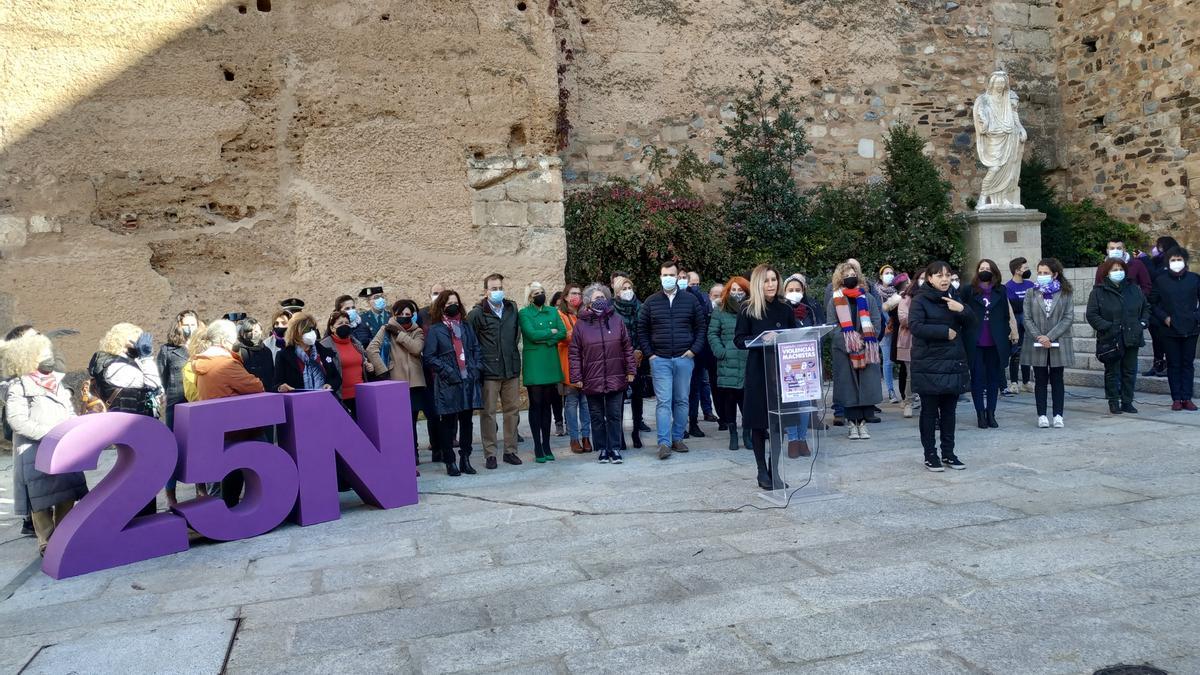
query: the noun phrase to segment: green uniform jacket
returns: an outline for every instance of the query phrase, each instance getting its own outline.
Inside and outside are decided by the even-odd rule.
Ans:
[[[523,384],[527,386],[557,384],[564,380],[557,345],[566,338],[566,329],[557,309],[547,305],[539,308],[533,304],[520,309],[519,317],[524,349]]]
[[[722,310],[717,310],[712,313],[707,332],[708,343],[717,361],[717,387],[743,390],[748,351],[737,348],[734,343],[737,314]]]

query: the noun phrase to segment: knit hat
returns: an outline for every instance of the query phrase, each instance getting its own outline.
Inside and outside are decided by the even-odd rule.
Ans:
[[[786,278],[782,286],[784,288],[786,288],[787,284],[793,280],[797,281],[801,284],[803,288],[807,290],[808,286],[806,278],[803,274],[795,273]]]
[[[895,270],[895,267],[891,265],[884,265],[884,266],[880,268],[878,275],[878,276],[882,277],[884,269],[890,269]]]

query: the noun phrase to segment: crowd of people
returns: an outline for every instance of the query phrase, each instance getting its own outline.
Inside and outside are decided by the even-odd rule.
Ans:
[[[535,463],[555,461],[555,437],[564,438],[571,453],[595,453],[600,463],[621,464],[629,446],[643,448],[644,400],[654,397],[654,456],[663,461],[690,450],[685,440],[706,435],[699,422],[716,422],[731,450],[752,449],[760,487],[772,490],[776,444],[786,444],[789,457],[810,456],[811,408],[772,433],[768,402],[774,339],[755,339],[787,329],[827,325],[833,329],[829,354],[834,425],[846,427],[848,441],[867,440],[885,397],[909,419],[917,410],[925,467],[931,471],[966,468],[955,452],[956,406],[969,392],[980,429],[994,429],[999,398],[1033,391],[1039,428],[1064,428],[1064,369],[1073,365],[1074,290],[1057,259],[1009,261],[1007,283],[994,260],[979,260],[965,285],[951,266],[941,260],[907,273],[887,264],[872,281],[853,258],[838,265],[820,303],[802,273],[783,276],[769,264],[703,289],[699,275],[670,260],[660,265],[659,289],[640,299],[629,274],[617,271],[605,282],[567,285],[555,294],[533,281],[514,302],[501,273],[485,276],[478,301],[436,283],[424,308],[410,298],[389,303],[382,286],[338,297],[322,322],[297,298],[286,299],[266,324],[236,311],[205,324],[194,310],[178,312],[156,354],[152,334],[134,324],[118,323],[107,332],[88,365],[78,412],[115,411],[158,417],[172,429],[178,404],[262,392],[328,391],[354,417],[357,385],[374,380],[401,380],[411,387],[414,451],[420,464],[416,425],[424,415],[432,461],[443,464],[449,476],[478,473],[472,462],[475,414],[487,470],[524,463],[518,453],[521,386],[525,387]],[[1193,410],[1193,364],[1200,327],[1200,276],[1187,270],[1188,252],[1167,236],[1148,254],[1129,254],[1122,241],[1111,241],[1087,303],[1087,320],[1097,332],[1097,356],[1105,365],[1105,392],[1111,414],[1135,413],[1133,393],[1144,329],[1150,327],[1155,355],[1151,375],[1167,375],[1175,410]],[[38,443],[54,426],[77,413],[76,403],[62,380],[67,369],[50,338],[30,326],[17,326],[0,346],[5,425],[14,441],[15,512],[26,515],[43,551],[54,527],[88,490],[83,474],[44,475],[33,466]],[[242,488],[240,471],[217,483],[195,486],[195,492],[237,504]],[[628,442],[624,430],[624,406],[628,399],[633,420]],[[165,486],[167,504],[178,503],[178,487],[174,481]],[[245,433],[271,441],[272,428]]]

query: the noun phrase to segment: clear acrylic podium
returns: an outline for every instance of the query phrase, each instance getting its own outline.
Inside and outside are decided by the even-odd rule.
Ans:
[[[830,482],[827,459],[821,453],[821,438],[825,430],[825,387],[823,378],[822,355],[823,338],[835,327],[824,325],[814,327],[764,332],[747,343],[747,347],[763,349],[769,430],[767,456],[772,478],[772,490],[759,494],[765,500],[781,505],[791,502],[814,501],[838,497]],[[810,454],[783,452],[790,439],[803,437],[809,441]]]

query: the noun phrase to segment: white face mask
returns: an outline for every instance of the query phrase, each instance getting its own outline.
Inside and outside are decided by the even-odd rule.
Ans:
[[[895,275],[891,273],[885,273],[882,277],[882,282],[886,285],[891,286],[895,278]]]
[[[317,336],[316,332],[310,330],[302,335],[302,340],[304,344],[311,347],[317,342]]]
[[[1169,269],[1175,273],[1179,273],[1183,271],[1186,265],[1184,261],[1180,260],[1173,260],[1169,262]]]
[[[1124,251],[1121,249],[1112,249],[1108,251],[1108,257],[1113,259],[1124,260]]]
[[[802,301],[804,296],[803,292],[798,291],[794,291],[786,294],[785,296],[788,301],[793,304],[798,304]]]
[[[951,281],[951,286],[955,289],[959,289],[960,287],[960,281],[956,280]]]
[[[635,296],[633,289],[627,289],[620,292],[620,298],[624,301],[628,302],[633,300]]]

